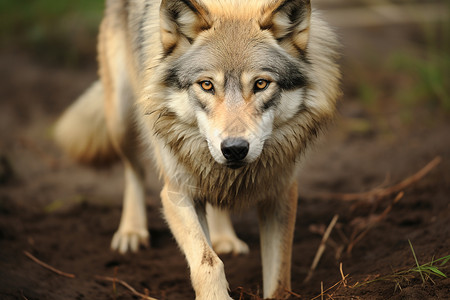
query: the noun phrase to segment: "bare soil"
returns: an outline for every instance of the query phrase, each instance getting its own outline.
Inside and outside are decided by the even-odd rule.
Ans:
[[[100,279],[95,276],[110,276],[123,280],[139,291],[159,299],[194,299],[194,293],[191,287],[186,263],[161,215],[159,197],[160,184],[151,167],[148,175],[147,208],[152,247],[135,254],[120,255],[110,250],[109,244],[119,222],[123,184],[121,164],[102,170],[95,170],[75,164],[61,154],[51,139],[51,128],[58,115],[97,77],[94,59],[78,69],[45,64],[25,52],[4,52],[0,56],[0,193],[0,299],[140,299],[122,286]],[[354,284],[415,267],[415,262],[408,241],[412,242],[418,259],[421,264],[450,254],[450,120],[444,115],[419,109],[413,114],[413,121],[406,125],[399,119],[400,111],[387,104],[375,112],[369,110],[356,99],[354,59],[349,54],[343,58],[345,96],[339,107],[339,117],[306,157],[299,178],[299,206],[293,251],[292,280],[293,299],[311,299],[321,294],[321,282],[325,290],[341,280],[340,262],[347,277],[346,286],[342,284],[324,293],[324,298],[341,299],[450,299],[450,279],[434,277],[424,283],[418,274],[397,278],[397,282],[382,280],[359,287]],[[255,212],[248,211],[234,217],[236,232],[251,248],[248,256],[223,256],[232,296],[236,299],[259,299],[262,285],[258,228]],[[405,195],[393,205],[397,192],[382,198],[373,197],[352,201],[345,201],[322,195],[326,193],[357,193],[394,185],[415,173],[438,155],[443,160],[423,178],[403,189]],[[322,238],[321,233],[336,213],[340,217],[327,243],[327,247],[310,281],[303,283]],[[388,95],[395,87],[395,81],[403,79],[366,70]],[[74,274],[76,278],[67,278],[50,271],[28,258],[24,250],[57,269]],[[352,235],[368,228],[367,234],[355,243]],[[370,126],[362,130],[351,120],[362,120]],[[348,246],[353,242],[352,252],[348,253]],[[391,205],[391,210],[377,219]],[[442,271],[449,273],[445,265]]]

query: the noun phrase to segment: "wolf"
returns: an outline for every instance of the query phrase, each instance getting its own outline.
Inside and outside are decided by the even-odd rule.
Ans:
[[[338,39],[330,28],[311,7],[310,0],[107,0],[98,43],[99,79],[64,113],[57,123],[55,131],[56,140],[67,153],[84,163],[102,164],[119,158],[123,162],[125,171],[125,186],[123,210],[119,227],[112,240],[111,247],[120,252],[135,251],[142,245],[147,245],[149,237],[145,212],[144,180],[148,153],[152,156],[164,183],[161,193],[162,209],[166,220],[187,261],[196,299],[230,299],[223,264],[217,253],[247,253],[249,247],[235,235],[228,212],[256,207],[258,213],[263,274],[263,292],[265,298],[283,299],[289,296],[292,243],[297,209],[297,169],[302,156],[333,117],[339,93]]]

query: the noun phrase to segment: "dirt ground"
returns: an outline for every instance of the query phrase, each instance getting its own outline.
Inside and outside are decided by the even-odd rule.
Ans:
[[[447,115],[421,108],[415,110],[407,125],[400,120],[401,110],[390,102],[395,94],[396,84],[405,78],[386,72],[378,72],[363,61],[357,45],[369,47],[382,39],[392,41],[379,48],[380,56],[398,46],[398,35],[405,39],[405,31],[381,29],[340,33],[347,46],[342,60],[344,96],[340,104],[337,120],[305,158],[299,177],[299,206],[293,251],[292,274],[292,299],[320,299],[321,282],[324,290],[341,281],[340,263],[347,280],[324,293],[324,299],[450,299],[450,279],[433,276],[424,282],[415,271],[402,276],[382,277],[415,267],[415,262],[408,240],[412,243],[419,263],[423,264],[450,254],[450,121]],[[51,138],[51,127],[57,117],[97,76],[93,57],[81,67],[68,67],[44,63],[26,51],[2,51],[0,58],[0,197],[0,299],[139,299],[121,285],[106,281],[97,276],[107,276],[121,279],[139,291],[159,299],[194,299],[194,293],[191,287],[186,263],[161,215],[159,197],[160,184],[151,168],[148,179],[147,208],[152,247],[135,254],[121,255],[110,251],[109,244],[119,222],[123,184],[121,164],[102,170],[94,170],[74,164],[56,148]],[[250,247],[250,256],[222,256],[232,296],[236,299],[260,299],[262,286],[258,228],[255,212],[248,211],[234,217],[236,232]],[[436,157],[442,160],[424,177],[384,197],[360,197],[356,200],[348,201],[324,194],[337,193],[359,193],[392,186],[413,175]],[[358,70],[363,70],[380,90],[382,96],[377,111],[369,109],[357,99]],[[322,233],[335,214],[339,216],[318,266],[308,283],[304,281],[322,239]],[[74,274],[76,278],[67,278],[46,269],[25,255],[24,251],[59,270]],[[384,279],[362,285],[355,284],[380,277]],[[440,268],[449,274],[448,264]],[[401,190],[404,196],[394,203]]]

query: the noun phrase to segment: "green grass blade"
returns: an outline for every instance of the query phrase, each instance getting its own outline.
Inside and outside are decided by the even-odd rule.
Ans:
[[[420,266],[419,268],[417,267],[410,270],[410,271],[420,273],[425,273],[429,275],[433,275],[444,278],[447,278],[447,276],[441,271],[435,267],[429,266]]]
[[[441,258],[434,261],[435,262],[441,261],[442,260],[441,264],[439,265],[442,266],[449,262],[450,260],[450,255],[448,255],[446,256]]]
[[[428,270],[433,274],[444,278],[447,278],[447,276],[441,271],[437,268],[432,266],[428,267],[424,267]]]
[[[425,283],[425,279],[422,272],[421,268],[418,261],[414,250],[412,244],[410,240],[408,239],[409,244],[413,255],[417,266],[418,272],[420,273],[423,283]]]

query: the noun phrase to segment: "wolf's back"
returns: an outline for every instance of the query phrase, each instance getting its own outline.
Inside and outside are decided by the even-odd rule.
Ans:
[[[100,81],[96,81],[70,106],[66,110],[57,122],[54,131],[54,136],[57,143],[64,151],[79,162],[85,164],[90,164],[98,166],[105,165],[113,162],[119,158],[113,146],[107,128],[103,98],[104,98],[102,85]]]

